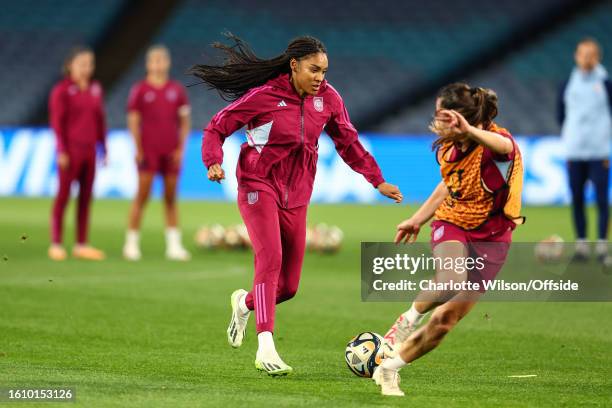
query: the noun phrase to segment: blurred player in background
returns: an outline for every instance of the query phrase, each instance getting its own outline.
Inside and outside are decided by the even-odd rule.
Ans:
[[[442,179],[431,195],[413,216],[398,225],[395,243],[415,241],[422,225],[433,217],[431,242],[434,257],[443,259],[468,257],[485,259],[483,268],[462,274],[452,269],[436,271],[436,281],[464,281],[481,282],[493,280],[505,262],[514,228],[525,220],[520,215],[523,170],[521,156],[517,145],[508,131],[497,126],[493,121],[497,114],[497,96],[493,91],[481,88],[472,88],[465,83],[450,84],[441,90],[436,101],[436,115],[431,128],[439,137],[434,144]],[[476,291],[420,293],[410,309],[399,317],[385,336],[385,341],[397,350],[395,357],[385,359],[373,377],[382,387],[383,395],[405,395],[399,388],[399,369],[437,347],[446,335],[474,306],[480,294]],[[416,330],[426,313],[435,309],[426,325]]]
[[[258,58],[246,43],[231,35],[234,45],[215,44],[226,55],[225,64],[220,66],[196,65],[191,71],[210,86],[234,102],[218,113],[205,128],[201,154],[210,180],[219,182],[224,179],[222,146],[225,139],[247,124],[247,143],[243,143],[238,161],[238,206],[252,242],[255,259],[253,291],[237,290],[231,295],[232,317],[227,332],[229,344],[235,347],[241,346],[250,311],[255,310],[259,346],[254,366],[270,375],[285,375],[293,371],[278,355],[273,340],[275,305],[292,298],[298,289],[306,241],[306,216],[316,171],[318,139],[324,129],[331,137],[340,156],[353,170],[363,175],[381,194],[400,202],[403,198],[398,188],[385,182],[376,162],[359,141],[357,132],[351,123],[342,99],[335,89],[324,80],[328,65],[326,49],[320,41],[311,37],[299,37],[291,42],[285,52],[269,60]]]
[[[576,248],[574,261],[587,261],[590,255],[590,249],[587,239],[587,224],[585,212],[585,186],[588,179],[594,184],[599,217],[598,224],[598,239],[595,250],[597,257],[601,262],[605,262],[608,251],[607,238],[608,234],[609,204],[608,196],[610,145],[612,133],[612,87],[606,69],[600,64],[601,49],[596,40],[588,38],[579,42],[575,52],[576,65],[569,78],[562,86],[559,96],[558,119],[562,127],[561,136],[565,145],[570,188],[572,197],[573,220],[576,234]]]
[[[70,197],[72,182],[76,180],[79,184],[79,191],[77,211],[77,225],[76,243],[72,250],[73,257],[92,260],[101,260],[106,257],[103,252],[88,245],[88,232],[90,208],[96,164],[96,146],[98,145],[103,149],[104,162],[106,158],[106,130],[102,88],[99,82],[92,80],[95,66],[94,52],[88,48],[78,47],[71,52],[64,65],[64,79],[54,86],[49,99],[49,109],[50,121],[56,137],[57,160],[59,177],[59,186],[52,210],[51,219],[51,245],[48,251],[49,258],[57,261],[66,259],[67,255],[62,243],[63,235],[63,222],[66,206]]]
[[[133,137],[136,149],[136,159],[139,177],[138,190],[131,207],[123,254],[126,259],[135,261],[141,258],[139,230],[144,209],[149,197],[154,175],[159,174],[163,177],[164,187],[163,199],[166,223],[166,255],[167,259],[184,261],[190,259],[190,254],[182,245],[180,231],[178,227],[177,185],[186,139],[190,130],[190,106],[185,89],[180,83],[169,78],[171,61],[168,49],[160,45],[155,45],[148,49],[146,56],[146,78],[133,85],[129,96],[127,121],[129,129]]]

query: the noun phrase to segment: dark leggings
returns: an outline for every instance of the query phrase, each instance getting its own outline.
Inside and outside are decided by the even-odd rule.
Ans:
[[[591,180],[594,185],[599,216],[598,221],[598,239],[607,239],[609,212],[608,185],[609,185],[609,164],[608,160],[592,160],[576,161],[572,160],[568,162],[569,181],[572,198],[572,204],[573,218],[576,235],[578,239],[586,239],[585,189],[586,180]]]

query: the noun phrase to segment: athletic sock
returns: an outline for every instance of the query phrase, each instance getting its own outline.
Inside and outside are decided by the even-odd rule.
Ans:
[[[129,246],[139,246],[139,238],[140,238],[138,230],[132,230],[130,229],[126,231],[126,244]]]
[[[258,334],[258,345],[257,356],[260,357],[266,356],[268,357],[277,355],[273,339],[272,333],[268,331],[265,331]]]
[[[403,314],[406,319],[411,326],[418,326],[421,322],[428,312],[423,313],[419,313],[416,308],[414,302],[411,307],[408,311]]]
[[[385,358],[383,361],[382,366],[386,369],[398,370],[408,364],[400,357],[399,352],[395,357],[391,358]]]
[[[166,240],[166,245],[168,249],[180,248],[182,246],[181,243],[181,234],[179,229],[175,227],[168,227],[165,232]]]
[[[246,315],[250,310],[246,305],[246,293],[244,296],[240,297],[239,301],[238,299],[238,304],[240,312],[244,315]]]

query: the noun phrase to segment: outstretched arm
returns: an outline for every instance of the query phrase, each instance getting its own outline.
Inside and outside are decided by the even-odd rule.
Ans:
[[[449,193],[447,187],[442,180],[436,187],[432,193],[428,198],[415,213],[412,217],[401,222],[397,227],[397,232],[395,238],[395,243],[406,242],[414,242],[418,235],[421,226],[427,222],[433,217],[435,212]]]
[[[325,128],[325,130],[332,139],[335,145],[337,151],[345,163],[355,171],[363,175],[368,182],[378,189],[380,193],[394,200],[398,203],[402,201],[403,197],[399,189],[395,186],[385,182],[380,169],[373,156],[363,147],[358,138],[358,134],[351,122],[344,104],[338,94],[340,105],[336,112],[334,112]]]

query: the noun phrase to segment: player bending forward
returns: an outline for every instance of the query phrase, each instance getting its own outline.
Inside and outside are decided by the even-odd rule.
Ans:
[[[436,102],[436,115],[430,129],[439,136],[434,145],[442,179],[431,195],[413,216],[398,225],[395,242],[414,242],[422,225],[433,217],[431,243],[434,257],[448,258],[475,257],[483,255],[483,249],[487,250],[483,269],[461,274],[451,270],[436,270],[436,281],[440,282],[444,280],[481,282],[493,280],[505,262],[514,228],[525,221],[520,212],[523,169],[520,152],[510,133],[493,123],[498,111],[496,94],[491,90],[471,87],[463,83],[447,85],[439,92]],[[420,292],[409,310],[400,316],[385,336],[386,341],[396,350],[395,356],[385,359],[373,377],[381,386],[383,395],[404,396],[399,386],[399,369],[424,355],[439,345],[448,332],[473,308],[481,292]],[[418,328],[425,315],[434,309],[431,318],[423,327]]]

